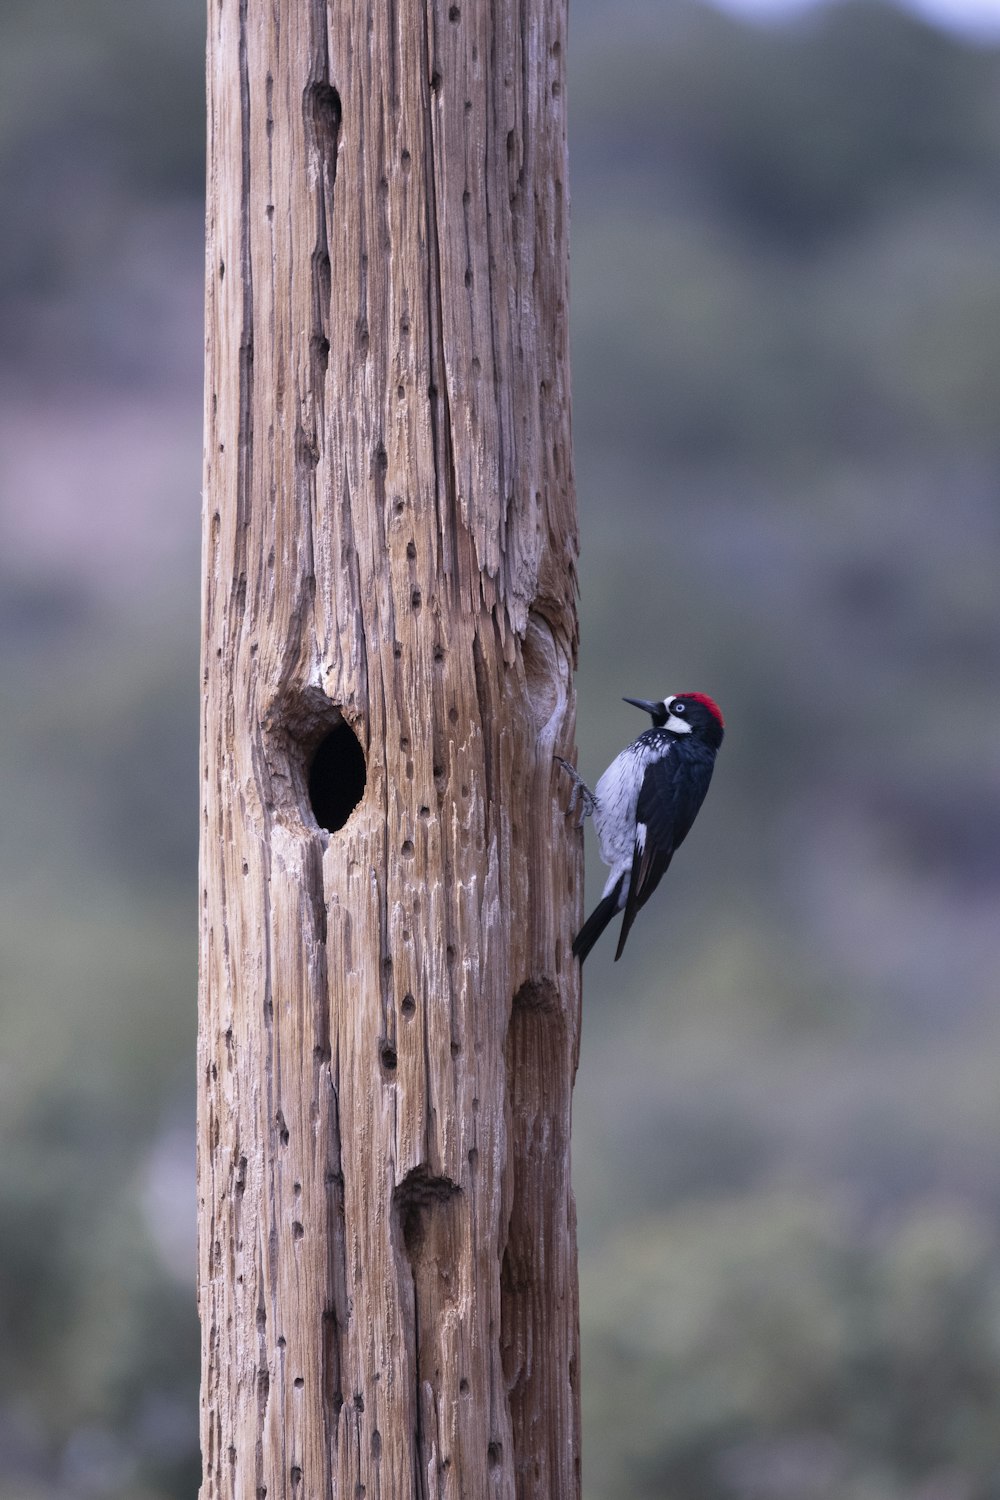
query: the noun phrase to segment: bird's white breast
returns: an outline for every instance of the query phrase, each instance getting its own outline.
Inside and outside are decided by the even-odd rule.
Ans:
[[[600,843],[602,860],[611,869],[604,893],[609,892],[622,874],[631,868],[636,836],[636,806],[646,769],[650,761],[663,755],[663,744],[645,744],[640,740],[627,747],[611,763],[596,783],[594,821]]]

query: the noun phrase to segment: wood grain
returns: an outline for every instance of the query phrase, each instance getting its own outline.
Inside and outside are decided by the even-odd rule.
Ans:
[[[203,1500],[575,1497],[579,1494],[578,1322],[569,1112],[579,1037],[579,976],[569,948],[580,905],[581,838],[567,822],[553,754],[572,755],[577,533],[570,446],[564,0],[466,0],[450,5],[402,0],[209,0],[199,1131]],[[365,794],[343,827],[328,833],[312,817],[307,774],[318,743],[346,721],[366,755]]]

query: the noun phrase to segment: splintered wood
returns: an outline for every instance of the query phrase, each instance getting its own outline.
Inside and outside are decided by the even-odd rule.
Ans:
[[[210,0],[199,1080],[200,1307],[203,1325],[203,1500],[404,1500],[415,1497],[575,1500],[579,1493],[578,1325],[574,1212],[569,1179],[571,1090],[578,1052],[579,976],[570,952],[582,881],[580,836],[568,823],[553,754],[572,754],[576,523],[569,442],[564,0],[269,0]]]

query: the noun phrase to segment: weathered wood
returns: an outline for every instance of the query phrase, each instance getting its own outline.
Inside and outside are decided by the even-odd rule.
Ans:
[[[572,750],[576,527],[569,436],[563,0],[269,0],[209,0],[209,157],[203,652],[204,669],[199,1150],[203,1499],[577,1496],[579,1443],[575,1234],[569,1175],[570,1095],[578,1048],[579,977],[569,952],[581,887],[581,842],[565,821],[552,755]],[[367,762],[363,797],[341,829],[321,831],[310,807],[309,770],[316,747],[339,725],[313,778],[314,805],[354,798],[343,723],[355,730]]]

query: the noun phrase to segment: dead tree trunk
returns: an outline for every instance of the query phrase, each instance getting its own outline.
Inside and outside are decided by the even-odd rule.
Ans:
[[[203,1500],[328,1500],[578,1496],[579,1441],[575,1230],[569,1175],[570,1098],[578,1044],[579,979],[569,951],[581,881],[580,840],[566,824],[552,758],[572,743],[576,524],[571,472],[566,307],[565,0],[210,0],[205,521],[204,546],[199,1154]]]

